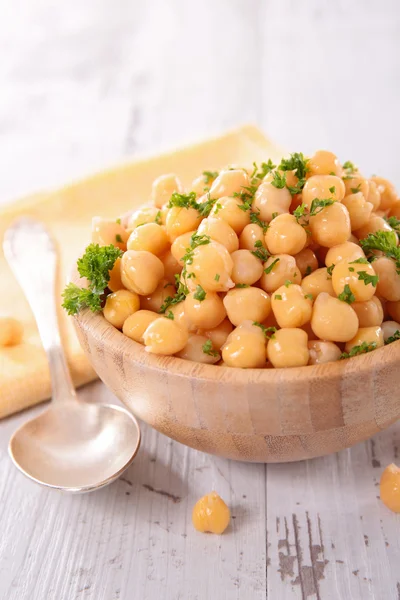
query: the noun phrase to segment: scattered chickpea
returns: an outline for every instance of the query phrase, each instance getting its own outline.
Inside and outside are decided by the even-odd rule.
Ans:
[[[383,503],[392,511],[396,513],[400,513],[400,468],[392,463],[383,471],[380,481],[380,497]]]
[[[296,283],[300,283],[302,279],[300,271],[296,263],[295,257],[285,254],[279,254],[268,258],[264,265],[264,272],[260,280],[260,285],[266,292],[271,293],[273,292],[281,286],[288,280],[292,281]]]
[[[233,326],[227,318],[215,328],[206,330],[202,332],[207,338],[211,340],[214,348],[219,351],[225,343],[229,334],[233,331]]]
[[[313,200],[317,198],[321,199],[330,198],[341,203],[345,195],[345,185],[342,179],[334,175],[329,175],[325,174],[323,175],[315,175],[310,177],[305,183],[302,194],[302,202],[310,209]]]
[[[393,336],[396,332],[396,331],[400,331],[400,323],[396,321],[385,321],[382,325],[382,330],[384,342],[386,343],[389,338]]]
[[[343,173],[343,170],[338,159],[334,153],[324,150],[319,150],[310,158],[307,164],[309,173],[310,176],[315,175],[327,175],[333,173],[338,176],[341,177]]]
[[[363,302],[355,302],[351,305],[353,309],[356,313],[358,317],[359,321],[359,326],[363,328],[366,327],[380,326],[382,324],[384,316],[383,310],[382,303],[375,295],[371,299]]]
[[[347,209],[349,214],[352,230],[358,230],[368,223],[372,213],[373,205],[365,200],[364,195],[360,192],[346,195],[342,202],[342,203]]]
[[[239,242],[240,249],[245,249],[253,251],[258,247],[266,248],[265,241],[265,237],[263,229],[259,224],[251,223],[246,225],[240,235]]]
[[[304,293],[312,296],[314,301],[320,293],[326,293],[332,296],[335,296],[335,294],[332,283],[332,277],[330,277],[326,268],[320,268],[303,278],[301,282],[301,286],[303,289]]]
[[[199,246],[194,249],[192,261],[187,267],[188,275],[194,274],[194,277],[188,277],[196,283],[200,285],[207,291],[221,292],[229,290],[234,284],[231,278],[233,267],[233,261],[229,253],[225,247],[218,242],[212,241],[208,244]]]
[[[250,216],[248,211],[243,211],[240,207],[242,203],[240,198],[236,198],[225,196],[218,199],[218,200],[214,205],[209,216],[224,220],[224,221],[228,223],[238,236],[240,235],[246,225],[250,224]]]
[[[280,215],[289,212],[289,210],[292,200],[291,194],[287,188],[279,189],[273,186],[271,182],[267,181],[260,185],[257,191],[256,191],[252,205],[252,209],[255,213],[259,213],[259,216],[262,221],[270,222],[273,218],[274,214]]]
[[[217,534],[222,534],[228,526],[230,521],[230,511],[228,507],[219,495],[214,490],[197,501],[193,509],[192,516],[192,521],[196,530],[200,532],[207,532]]]
[[[141,308],[147,310],[155,312],[159,312],[162,306],[166,299],[170,296],[174,296],[175,292],[175,287],[172,283],[165,279],[162,279],[159,283],[156,289],[150,294],[142,296],[140,301],[141,303]]]
[[[202,219],[202,218],[198,211],[194,208],[189,208],[174,206],[169,209],[166,220],[166,232],[171,244],[178,237],[185,233],[190,232],[197,229]]]
[[[239,246],[239,239],[233,228],[225,220],[215,217],[208,217],[201,222],[198,229],[198,233],[201,235],[208,235],[213,240],[225,246],[229,253],[232,253],[238,250]]]
[[[175,282],[175,275],[179,275],[182,270],[182,265],[176,259],[170,250],[168,250],[159,257],[164,266],[164,276],[167,281],[174,284]]]
[[[196,326],[211,329],[216,327],[226,318],[226,312],[223,301],[216,292],[206,291],[204,299],[200,300],[195,292],[191,292],[185,297],[184,306],[185,314],[191,323]]]
[[[108,288],[113,292],[117,291],[124,288],[121,278],[121,258],[117,258],[115,262],[114,266],[109,273],[110,278],[108,284]]]
[[[377,295],[391,302],[396,302],[400,301],[400,279],[397,274],[395,263],[389,258],[382,256],[373,262],[373,268],[379,279],[376,290]]]
[[[153,206],[143,206],[137,210],[132,213],[129,217],[127,223],[127,230],[132,231],[140,225],[143,225],[147,223],[155,222],[160,210]]]
[[[301,273],[302,277],[308,275],[317,269],[318,269],[318,260],[314,252],[309,248],[305,248],[294,256],[297,266]]]
[[[350,261],[355,260],[359,258],[365,258],[364,252],[360,246],[355,243],[351,241],[347,241],[343,243],[329,248],[326,254],[325,259],[325,263],[328,268],[332,265],[335,265],[341,261],[346,259]]]
[[[378,191],[380,195],[380,209],[385,210],[389,209],[394,205],[398,198],[394,186],[387,179],[380,177],[375,176],[370,179],[375,182],[377,186]]]
[[[233,196],[233,194],[242,192],[245,188],[250,186],[250,182],[248,174],[242,169],[233,169],[229,170],[223,170],[213,182],[210,189],[210,197],[215,198],[220,198],[229,196]]]
[[[355,263],[354,261],[342,260],[333,268],[332,277],[332,284],[336,295],[338,296],[343,293],[346,285],[348,286],[355,297],[355,302],[364,302],[370,300],[375,293],[377,288],[378,278],[371,264]]]
[[[122,250],[126,250],[126,245],[129,235],[126,229],[120,224],[115,221],[106,220],[99,217],[94,217],[92,220],[92,242],[101,246],[106,246],[112,244]]]
[[[327,206],[314,216],[310,217],[310,221],[309,226],[314,240],[321,245],[329,248],[347,241],[351,233],[351,225],[349,213],[346,207],[339,202],[335,202],[331,205]]]

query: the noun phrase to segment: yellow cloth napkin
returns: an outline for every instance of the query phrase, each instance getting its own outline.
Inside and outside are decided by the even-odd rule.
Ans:
[[[135,161],[98,174],[53,192],[29,197],[0,210],[0,240],[2,241],[6,229],[15,218],[22,215],[29,215],[44,222],[52,233],[58,244],[60,252],[60,295],[72,265],[82,250],[90,241],[91,218],[96,215],[113,218],[147,201],[154,178],[163,173],[176,172],[186,185],[205,169],[215,170],[227,164],[251,165],[253,161],[281,158],[281,151],[268,141],[258,129],[252,126],[245,126],[237,130],[193,146],[145,160]],[[14,316],[24,324],[24,341],[19,346],[0,348],[0,418],[28,407],[50,397],[50,380],[47,362],[32,314],[22,292],[12,274],[0,248],[0,314]],[[78,386],[93,380],[96,376],[78,343],[71,322],[60,308],[62,336],[74,382]],[[36,258],[32,249],[32,262]]]

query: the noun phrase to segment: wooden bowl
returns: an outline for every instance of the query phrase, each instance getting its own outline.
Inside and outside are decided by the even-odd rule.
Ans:
[[[400,342],[351,359],[322,365],[288,369],[237,369],[196,363],[173,357],[161,357],[145,352],[144,347],[128,338],[106,321],[102,315],[84,310],[74,320],[79,340],[92,365],[102,380],[133,413],[167,436],[198,450],[237,460],[256,462],[281,462],[302,460],[328,454],[348,447],[369,437],[393,423],[400,415],[399,373],[400,361]]]

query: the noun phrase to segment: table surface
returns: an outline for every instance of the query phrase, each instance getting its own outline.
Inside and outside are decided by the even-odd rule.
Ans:
[[[48,188],[126,158],[174,147],[246,122],[255,122],[286,148],[311,152],[320,146],[335,150],[343,160],[352,159],[367,173],[379,172],[400,184],[398,161],[400,150],[400,6],[397,0],[365,1],[324,0],[203,0],[202,4],[180,0],[142,2],[138,0],[74,0],[64,3],[47,0],[1,1],[0,6],[0,201],[4,202],[33,191]],[[399,459],[400,431],[399,423],[364,443],[334,455],[293,464],[271,465],[235,463],[190,450],[143,425],[143,446],[134,463],[116,483],[91,495],[67,496],[35,486],[15,470],[7,455],[7,441],[14,428],[44,407],[4,420],[0,425],[0,598],[10,600],[118,600],[291,599],[400,600],[400,517],[389,512],[379,500],[379,478],[384,466]],[[232,524],[222,537],[195,533],[191,524],[191,509],[197,498],[215,488],[232,508]],[[114,400],[101,383],[95,383],[79,392],[90,401]]]

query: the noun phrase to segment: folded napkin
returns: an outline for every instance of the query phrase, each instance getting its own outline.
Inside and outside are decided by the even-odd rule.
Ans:
[[[259,130],[251,126],[246,126],[237,130],[193,146],[145,160],[135,161],[98,174],[53,192],[35,195],[8,206],[0,210],[0,239],[2,243],[5,230],[14,219],[22,215],[29,215],[44,222],[53,235],[59,247],[60,265],[58,293],[61,301],[61,293],[72,265],[85,246],[90,242],[91,218],[96,215],[113,218],[147,201],[149,196],[152,181],[161,174],[175,171],[186,186],[205,169],[216,170],[227,164],[251,165],[253,161],[281,158],[281,151],[265,138]],[[24,340],[19,346],[0,348],[0,418],[28,407],[49,398],[51,393],[49,371],[45,355],[31,311],[5,260],[3,252],[0,247],[0,314],[17,317],[24,325]],[[78,386],[93,380],[96,376],[78,343],[70,320],[60,307],[60,322],[63,341],[74,382]],[[32,261],[35,261],[35,251],[32,247]]]

